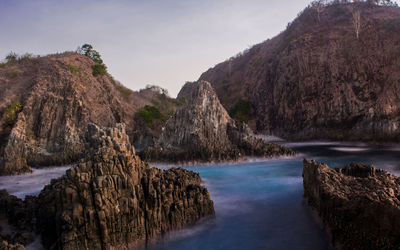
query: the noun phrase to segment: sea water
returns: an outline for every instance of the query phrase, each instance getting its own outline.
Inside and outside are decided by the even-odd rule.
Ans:
[[[302,162],[303,158],[316,160],[327,164],[332,167],[342,167],[351,162],[361,162],[374,165],[378,168],[385,169],[396,175],[400,175],[400,147],[388,147],[370,146],[360,143],[318,142],[296,143],[289,143],[279,142],[290,147],[300,153],[296,157],[273,159],[255,159],[233,164],[223,164],[188,166],[186,168],[200,173],[214,203],[216,214],[215,218],[208,219],[181,230],[168,233],[156,242],[149,245],[148,249],[291,249],[309,249],[316,250],[329,248],[329,239],[325,231],[303,199],[302,172]],[[22,198],[26,195],[37,195],[42,188],[52,179],[62,175],[68,167],[48,169],[38,169],[32,174],[8,177],[0,177],[0,189],[6,188],[10,193]],[[171,166],[157,166],[165,169]]]
[[[222,164],[202,166],[191,166],[186,168],[200,173],[205,185],[208,189],[214,202],[216,214],[215,218],[186,229],[179,231],[168,233],[156,243],[150,246],[149,249],[291,249],[317,250],[329,248],[329,237],[315,215],[303,200],[302,171],[302,162],[303,158],[315,160],[326,163],[332,167],[342,167],[351,162],[361,162],[375,165],[376,167],[388,170],[394,174],[400,174],[400,156],[398,147],[390,147],[368,146],[364,144],[356,144],[333,142],[310,142],[306,143],[284,143],[300,153],[297,157],[286,159],[259,160],[230,164]]]

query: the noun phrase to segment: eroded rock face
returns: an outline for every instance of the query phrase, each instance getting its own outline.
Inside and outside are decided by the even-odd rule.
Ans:
[[[221,104],[216,94],[210,84],[204,80],[199,82],[187,83],[182,89],[177,97],[185,102],[166,123],[155,146],[147,149],[141,154],[145,159],[155,161],[170,161],[174,162],[181,161],[205,161],[237,159],[245,155],[264,156],[275,156],[294,153],[290,150],[281,146],[269,144],[262,140],[255,138],[251,131],[246,125],[238,126]]]
[[[327,165],[317,162],[304,160],[303,165],[303,175],[304,195],[311,207],[317,210],[323,222],[328,228],[331,234],[333,245],[338,249],[400,249],[400,233],[398,229],[400,226],[400,178],[394,176],[383,170],[375,169],[373,166],[353,163],[341,169],[331,169]]]
[[[118,89],[119,85],[109,75],[93,76],[91,67],[95,64],[91,59],[80,54],[68,52],[61,54],[10,62],[0,69],[0,174],[18,174],[29,171],[30,167],[52,166],[74,163],[83,157],[82,153],[85,148],[85,133],[90,122],[110,127],[120,122],[126,123],[130,134],[132,129],[131,123],[135,107],[128,103]],[[19,106],[13,110],[9,110],[14,105]],[[14,71],[14,75],[9,74]]]
[[[136,156],[125,132],[125,126],[120,124],[115,128],[101,129],[94,125],[89,125],[88,139],[89,145],[87,156],[85,161],[67,171],[66,175],[56,180],[44,188],[38,197],[37,210],[37,227],[42,236],[43,243],[46,248],[74,249],[108,249],[112,247],[131,247],[142,240],[147,240],[158,234],[194,223],[200,218],[214,214],[214,208],[207,189],[201,186],[201,180],[199,174],[187,170],[174,168],[166,171],[154,168],[143,162]]]
[[[200,79],[208,81],[212,84],[224,106],[230,108],[241,98],[250,101],[255,109],[258,131],[275,135],[292,140],[330,139],[334,140],[393,141],[400,141],[400,91],[400,74],[398,68],[400,61],[399,51],[400,33],[400,25],[394,25],[400,17],[400,9],[392,6],[378,6],[368,1],[340,4],[336,1],[324,9],[319,19],[315,8],[307,8],[278,36],[256,45],[243,53],[224,62],[205,72]],[[360,11],[363,25],[359,39],[355,36],[353,14],[356,9]]]

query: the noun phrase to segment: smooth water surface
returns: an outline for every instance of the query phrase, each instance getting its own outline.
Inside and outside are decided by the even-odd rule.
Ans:
[[[310,143],[284,143],[300,153],[297,157],[286,159],[264,160],[234,164],[225,164],[185,167],[191,170],[199,172],[214,201],[216,213],[216,218],[184,230],[167,234],[155,244],[151,245],[149,249],[293,249],[311,249],[316,250],[329,248],[329,240],[315,216],[303,201],[302,172],[302,158],[313,159],[326,163],[332,167],[342,167],[351,162],[362,162],[375,165],[376,167],[386,169],[395,174],[400,173],[400,148],[392,147],[372,147],[362,144],[352,144],[329,142],[312,142]]]
[[[279,250],[294,249],[314,250],[325,249],[329,248],[329,239],[316,218],[307,205],[303,202],[302,171],[302,158],[313,159],[325,163],[332,167],[342,167],[351,162],[361,162],[371,164],[389,171],[394,174],[400,175],[400,147],[388,147],[368,146],[364,144],[324,142],[291,143],[279,142],[299,152],[298,156],[290,158],[257,160],[231,164],[222,164],[185,167],[188,169],[199,172],[214,201],[216,217],[199,223],[186,229],[169,233],[157,242],[150,245],[148,249],[275,249]],[[61,176],[69,167],[36,170],[33,174],[8,177],[0,177],[0,189],[6,188],[10,193],[22,198],[26,195],[37,195],[42,188],[53,178]],[[37,249],[36,245],[30,248]]]
[[[38,195],[45,185],[49,184],[51,180],[59,177],[63,175],[71,166],[64,166],[62,167],[57,167],[38,169],[33,169],[33,173],[21,175],[11,176],[0,176],[0,189],[6,189],[9,193],[18,197],[18,198],[25,199],[25,196],[30,195]]]

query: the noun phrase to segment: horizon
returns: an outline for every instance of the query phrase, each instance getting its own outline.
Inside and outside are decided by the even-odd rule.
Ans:
[[[172,97],[176,96],[182,86],[188,81],[196,81],[203,72],[254,45],[276,36],[286,28],[287,23],[293,21],[298,13],[309,4],[309,0],[296,1],[295,4],[288,0],[278,2],[274,1],[251,0],[245,3],[237,0],[231,1],[226,0],[214,1],[208,0],[200,2],[191,0],[187,1],[170,0],[166,1],[136,1],[118,0],[113,2],[105,0],[98,1],[88,0],[81,2],[76,0],[68,1],[60,1],[56,4],[49,0],[27,1],[17,1],[5,0],[0,3],[0,22],[4,24],[0,29],[0,33],[5,34],[0,49],[0,62],[11,52],[19,54],[29,53],[42,56],[69,51],[75,51],[77,47],[89,42],[101,55],[110,74],[127,87],[133,90],[143,89],[147,85],[156,85],[166,89]]]

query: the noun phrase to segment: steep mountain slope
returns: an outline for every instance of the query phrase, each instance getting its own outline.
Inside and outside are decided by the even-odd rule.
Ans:
[[[290,149],[277,145],[270,144],[261,139],[256,138],[251,131],[245,124],[241,125],[236,123],[228,114],[220,102],[210,83],[203,81],[186,83],[178,95],[178,99],[184,100],[184,104],[176,110],[172,117],[168,119],[154,147],[147,148],[141,155],[144,159],[152,161],[168,161],[172,162],[201,161],[210,162],[208,161],[234,160],[246,156],[269,156],[290,155],[294,153]]]
[[[121,121],[127,125],[127,132],[132,140],[134,132],[134,115],[138,109],[158,99],[161,93],[151,95],[152,89],[146,91],[146,95],[129,90],[117,82],[109,74],[93,76],[91,67],[96,64],[92,59],[77,53],[68,52],[61,54],[51,55],[44,57],[20,59],[1,64],[0,69],[0,174],[16,174],[29,171],[32,166],[36,167],[40,166],[66,164],[77,161],[81,156],[84,145],[84,136],[88,123],[92,122],[101,126],[113,126]]]
[[[281,136],[292,139],[328,139],[373,141],[380,140],[398,140],[400,123],[400,9],[392,6],[379,6],[367,3],[334,3],[319,9],[308,7],[289,25],[287,29],[276,37],[255,46],[243,53],[205,72],[199,79],[211,82],[224,106],[229,110],[239,98],[248,99],[254,107],[258,131]],[[360,33],[357,38],[357,27]]]

